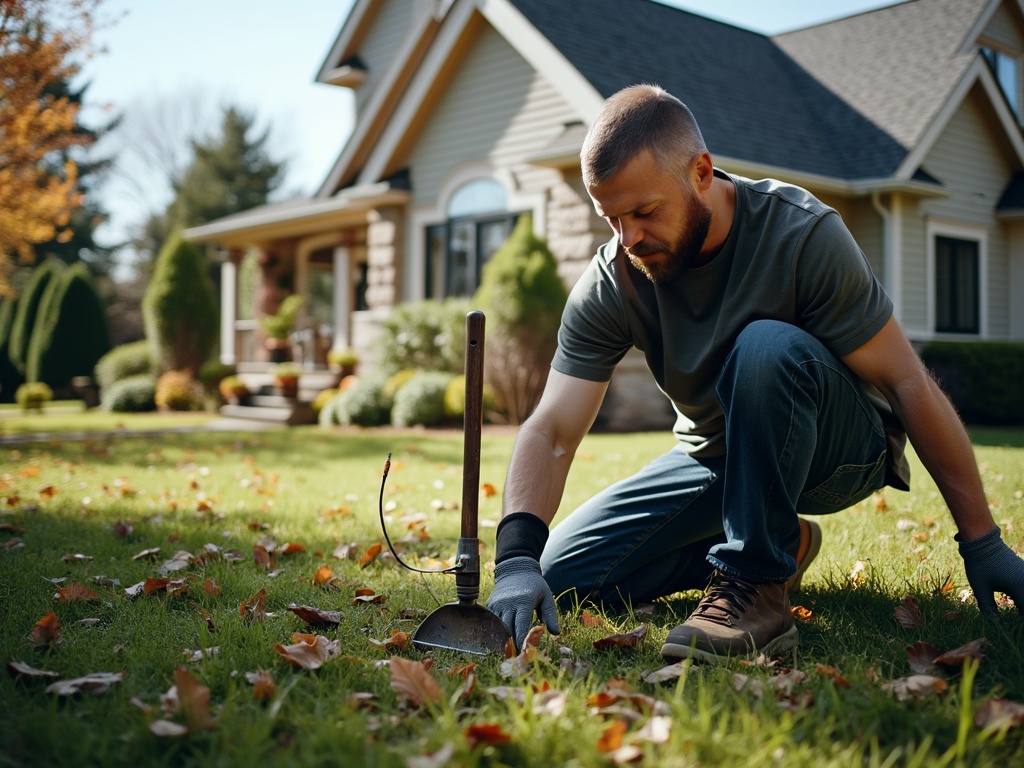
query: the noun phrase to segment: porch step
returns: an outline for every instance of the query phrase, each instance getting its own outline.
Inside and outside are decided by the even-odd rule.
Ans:
[[[224,404],[219,410],[220,415],[230,418],[291,425],[316,423],[316,414],[309,402],[294,400],[276,396],[250,396],[244,405]]]

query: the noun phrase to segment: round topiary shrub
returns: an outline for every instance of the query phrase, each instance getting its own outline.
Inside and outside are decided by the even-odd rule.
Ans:
[[[34,411],[42,411],[45,403],[53,399],[53,391],[48,385],[42,382],[28,382],[19,386],[16,392],[15,398],[23,412]]]
[[[388,423],[391,407],[391,400],[384,393],[386,379],[380,374],[362,378],[339,396],[335,408],[338,423],[345,425],[376,426]]]
[[[103,356],[97,363],[94,370],[96,381],[102,391],[110,388],[117,382],[129,377],[143,375],[155,376],[155,370],[151,353],[151,347],[147,341],[140,340],[115,347]]]
[[[414,425],[435,426],[445,419],[445,394],[454,376],[450,373],[431,371],[418,374],[407,382],[396,394],[391,415],[392,425],[401,427]]]
[[[452,379],[445,392],[444,403],[445,414],[448,418],[461,420],[464,416],[465,410],[465,374],[460,374]],[[484,420],[488,420],[489,414],[493,415],[497,408],[496,401],[493,391],[489,386],[485,384],[482,393],[483,402],[482,404]]]
[[[339,392],[335,390],[332,395],[321,407],[317,414],[318,424],[323,427],[330,427],[340,424],[340,414],[339,409],[342,397],[344,393]]]
[[[205,392],[201,383],[186,371],[168,371],[160,376],[157,382],[155,390],[155,403],[158,408],[177,411],[202,410],[204,403]]]
[[[421,371],[413,369],[403,369],[389,376],[385,384],[384,394],[393,400],[398,391],[411,379]]]
[[[103,410],[111,412],[141,412],[155,410],[156,381],[151,375],[143,374],[122,379],[116,382],[102,394],[101,405]]]

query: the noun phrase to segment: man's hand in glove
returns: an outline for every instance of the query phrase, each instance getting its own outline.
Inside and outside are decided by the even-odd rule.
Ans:
[[[513,636],[517,650],[521,650],[526,636],[533,623],[535,611],[552,634],[559,634],[557,613],[551,590],[543,577],[539,562],[535,559],[526,555],[512,557],[496,564],[494,572],[495,584],[486,607],[498,616]]]
[[[998,526],[981,537],[972,540],[959,542],[959,551],[964,561],[965,571],[982,615],[997,616],[997,609],[994,592],[1003,592],[1014,601],[1020,613],[1024,614],[1024,561],[1013,552],[1002,540]]]

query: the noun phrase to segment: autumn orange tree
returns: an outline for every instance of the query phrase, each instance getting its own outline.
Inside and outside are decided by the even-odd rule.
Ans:
[[[69,238],[72,234],[67,228],[72,211],[82,201],[77,186],[77,165],[68,158],[55,173],[47,167],[46,159],[69,147],[88,142],[88,136],[74,130],[79,106],[54,87],[76,76],[79,66],[76,59],[90,54],[94,12],[101,0],[77,0],[55,5],[45,0],[0,0],[0,295],[10,295],[9,275],[15,259],[27,264],[34,260],[34,245],[56,239]]]

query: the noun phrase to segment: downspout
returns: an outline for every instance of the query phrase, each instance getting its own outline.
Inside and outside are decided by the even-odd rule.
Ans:
[[[897,242],[900,226],[898,221],[894,220],[898,218],[898,211],[894,201],[893,211],[886,209],[881,200],[881,192],[875,191],[871,196],[872,206],[882,220],[883,228],[882,236],[883,282],[884,287],[893,303],[893,313],[896,320],[902,324],[902,290],[897,261],[898,247]]]

